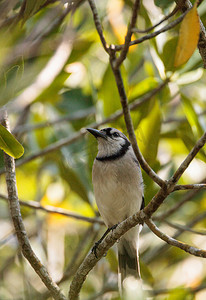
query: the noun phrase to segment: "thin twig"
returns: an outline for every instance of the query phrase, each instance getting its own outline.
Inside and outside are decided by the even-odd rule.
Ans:
[[[129,46],[131,46],[139,44],[145,41],[153,38],[162,33],[167,31],[171,29],[180,23],[188,12],[190,10],[188,10],[175,20],[168,24],[162,28],[156,31],[142,37],[138,39],[134,40],[129,43]],[[115,51],[121,51],[121,49],[125,46],[123,45],[117,45],[113,47]]]
[[[146,219],[145,222],[152,232],[160,238],[170,245],[177,247],[192,255],[200,257],[206,258],[206,250],[199,249],[190,245],[183,243],[175,239],[160,231],[159,229],[154,223],[151,219]]]
[[[127,33],[125,38],[125,42],[122,48],[122,50],[119,57],[115,60],[113,62],[113,68],[118,69],[122,63],[125,59],[127,55],[129,48],[131,40],[131,39],[133,32],[133,28],[135,27],[137,19],[137,17],[140,5],[140,0],[135,0],[132,10],[131,22],[130,23],[128,26]]]
[[[179,224],[166,220],[162,220],[160,221],[168,225],[173,228],[184,231],[185,232],[191,232],[191,233],[205,236],[206,234],[206,230],[195,230],[190,228],[190,227],[183,225]],[[153,220],[158,220],[156,221],[160,220],[156,217],[154,217]]]
[[[52,121],[47,120],[49,121],[39,123],[32,125],[22,125],[15,127],[12,131],[13,134],[20,133],[30,132],[31,131],[41,129],[47,127],[56,125],[63,122],[68,122],[80,120],[89,116],[93,115],[95,112],[95,108],[91,107],[80,111],[76,112],[71,115],[64,116]]]
[[[166,197],[173,191],[174,187],[179,179],[200,150],[205,144],[206,140],[206,132],[197,142],[180,166],[174,174],[169,181],[165,182],[165,186],[161,189],[159,191],[145,208],[145,212],[149,218],[156,211],[163,202]]]
[[[176,13],[179,9],[180,8],[176,5],[172,12],[166,16],[164,18],[154,25],[145,29],[146,30],[142,30],[135,28],[134,27],[133,32],[142,33],[146,33],[152,30],[163,23],[164,22],[176,14]]]
[[[116,83],[119,93],[125,121],[127,127],[127,131],[134,151],[137,158],[140,164],[143,169],[159,186],[163,187],[165,186],[165,182],[155,173],[145,160],[141,153],[139,148],[137,144],[136,136],[135,135],[129,107],[128,102],[127,96],[125,90],[123,81],[120,70],[115,68],[113,68],[113,58],[110,58],[111,65],[115,78]]]
[[[190,184],[186,185],[176,185],[173,190],[173,191],[182,190],[189,190],[194,189],[192,190],[196,189],[197,190],[206,189],[206,184]]]
[[[180,207],[181,207],[187,202],[191,200],[200,190],[191,190],[191,191],[187,193],[183,196],[182,200],[177,202],[173,207],[160,214],[157,216],[160,221],[161,218],[161,220],[165,219],[169,216],[170,216],[174,213],[178,211]],[[206,183],[206,178],[204,178],[201,183]]]
[[[59,214],[64,216],[76,219],[81,221],[85,221],[93,224],[96,223],[101,224],[99,225],[104,225],[104,222],[101,220],[97,218],[93,218],[87,217],[84,216],[67,210],[59,207],[49,206],[51,205],[44,205],[44,206],[39,203],[35,201],[25,201],[19,200],[20,205],[31,208],[37,210],[41,210],[47,213]],[[9,198],[4,195],[0,194],[0,198],[5,200],[9,200],[7,199]]]
[[[66,300],[66,298],[63,294],[58,286],[52,280],[46,268],[40,261],[32,249],[28,238],[26,232],[23,222],[21,214],[16,183],[15,166],[14,159],[5,153],[4,152],[4,157],[6,173],[6,181],[7,185],[9,206],[12,219],[16,233],[22,252],[25,257],[29,262],[35,271],[39,276],[43,282],[50,292],[53,298],[57,300]],[[6,116],[5,116],[2,123],[9,130],[8,120]]]
[[[107,53],[108,53],[109,48],[104,37],[102,28],[99,17],[96,6],[93,0],[88,0],[89,4],[91,8],[92,14],[93,12],[93,17],[95,25],[101,41],[104,48]]]
[[[168,244],[165,244],[161,246],[156,248],[152,249],[151,253],[145,257],[144,258],[145,263],[147,263],[147,264],[153,261],[161,255],[170,247]],[[206,218],[206,213],[205,211],[196,216],[189,222],[185,225],[188,228],[193,228],[196,224],[200,222]],[[173,234],[172,238],[176,239],[180,237],[184,232],[184,229],[180,228]]]

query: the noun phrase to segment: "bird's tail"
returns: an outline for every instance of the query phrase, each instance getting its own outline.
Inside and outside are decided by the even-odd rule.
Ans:
[[[123,283],[126,278],[131,276],[136,279],[141,279],[138,255],[138,233],[135,237],[135,238],[131,239],[131,233],[130,231],[127,233],[119,240],[118,245],[118,254],[119,274],[119,286],[121,291],[123,287]]]

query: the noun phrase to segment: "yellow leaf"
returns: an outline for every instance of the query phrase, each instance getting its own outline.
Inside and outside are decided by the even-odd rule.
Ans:
[[[191,57],[197,46],[199,38],[200,28],[199,18],[197,10],[197,2],[196,2],[193,7],[187,14],[184,18],[180,27],[180,29],[178,43],[175,56],[174,66],[177,67],[185,63]]]

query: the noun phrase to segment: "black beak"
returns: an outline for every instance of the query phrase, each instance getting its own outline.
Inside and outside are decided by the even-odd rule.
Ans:
[[[99,131],[99,130],[91,128],[87,128],[88,131],[96,138],[101,137],[102,138],[106,138],[106,137],[104,133]]]

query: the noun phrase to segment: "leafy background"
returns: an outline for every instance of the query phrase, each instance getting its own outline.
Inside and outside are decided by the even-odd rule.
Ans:
[[[121,108],[116,85],[108,60],[97,35],[88,3],[83,1],[75,2],[78,7],[73,14],[67,14],[68,4],[58,1],[14,1],[0,1],[0,103],[7,106],[12,132],[24,147],[24,156],[17,161],[17,179],[19,198],[24,201],[32,200],[43,205],[58,207],[89,217],[98,216],[91,181],[92,164],[97,151],[96,142],[91,136],[82,134],[81,128],[88,127],[95,122],[99,123]],[[206,77],[201,58],[197,49],[184,66],[174,69],[174,61],[179,29],[179,25],[155,38],[130,48],[127,58],[121,70],[130,104],[139,99],[160,84],[168,76],[172,76],[169,84],[147,102],[143,102],[138,109],[131,113],[140,150],[149,164],[164,179],[168,179],[206,129],[205,111]],[[32,246],[42,261],[46,264],[53,279],[61,282],[61,288],[66,292],[73,274],[94,243],[105,230],[104,226],[44,212],[26,207],[22,205],[22,214]],[[191,256],[178,249],[166,245],[151,233],[145,225],[141,234],[140,245],[140,258],[142,275],[146,289],[153,290],[153,299],[206,299],[206,264],[203,259]],[[20,254],[10,219],[6,200],[1,196],[0,207],[0,299],[34,299],[47,298],[43,284]],[[200,248],[205,249],[205,227],[206,223],[204,191],[179,192],[171,194],[155,215],[160,216],[185,199],[185,204],[178,208],[164,220],[157,221],[162,231]],[[116,288],[117,261],[114,246],[90,274],[82,290],[82,299],[118,299]],[[131,1],[104,1],[96,2],[108,44],[123,44],[132,5]],[[149,27],[171,12],[175,5],[173,1],[144,1],[139,14],[137,28],[144,29]],[[205,165],[206,153],[202,150],[180,180],[180,184],[197,183],[205,181],[206,176]],[[145,198],[147,204],[159,188],[144,172]],[[103,126],[113,126],[126,133],[125,121],[121,117],[113,122],[108,122]],[[43,154],[40,151],[59,142],[65,142],[65,146]],[[206,15],[206,5],[204,0],[197,9],[204,24]],[[5,178],[1,175],[1,193],[6,194]],[[26,158],[39,152],[39,156],[26,163]],[[3,169],[3,151],[0,155],[0,164]],[[68,143],[68,139],[75,137],[74,142]],[[190,232],[191,227],[200,234]],[[135,33],[135,38],[140,37],[141,33]]]

